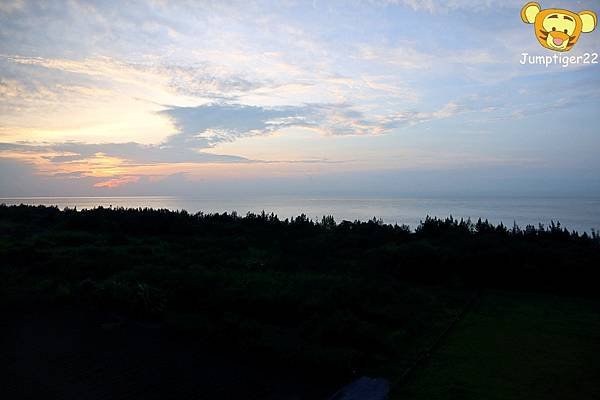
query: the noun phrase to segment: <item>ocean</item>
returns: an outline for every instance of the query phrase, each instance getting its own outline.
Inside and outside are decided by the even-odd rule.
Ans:
[[[302,213],[313,219],[319,219],[325,215],[332,215],[338,223],[343,220],[368,220],[375,217],[387,223],[407,224],[414,229],[426,216],[468,218],[475,221],[479,218],[486,219],[494,223],[502,222],[511,228],[515,221],[521,228],[528,224],[537,225],[541,223],[547,226],[552,221],[559,221],[563,227],[581,232],[600,231],[600,198],[541,198],[519,197],[471,198],[421,198],[397,197],[379,198],[293,197],[289,196],[245,197],[234,196],[228,197],[133,196],[135,197],[48,197],[0,198],[0,202],[9,205],[15,204],[48,205],[81,209],[100,206],[107,207],[141,207],[164,208],[174,210],[186,210],[191,213],[201,211],[208,213],[236,211],[240,216],[250,212],[258,213],[262,211],[274,213],[283,219],[296,216]]]

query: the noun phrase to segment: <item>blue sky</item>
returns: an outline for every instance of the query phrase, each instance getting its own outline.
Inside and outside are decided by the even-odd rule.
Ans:
[[[497,195],[600,195],[599,65],[520,65],[521,54],[553,55],[537,43],[532,26],[522,23],[519,12],[525,1],[416,0],[282,1],[169,1],[123,2],[73,0],[44,2],[0,1],[0,196],[171,194],[204,194],[235,191],[286,194],[316,193],[374,195],[482,194]],[[600,52],[600,28],[583,36],[569,55]],[[542,1],[541,6],[600,12],[600,1]]]

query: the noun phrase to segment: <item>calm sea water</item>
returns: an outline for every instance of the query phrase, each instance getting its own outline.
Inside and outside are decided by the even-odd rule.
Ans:
[[[11,204],[52,205],[60,207],[92,208],[97,206],[166,208],[173,210],[186,210],[190,212],[224,212],[237,211],[241,216],[247,212],[273,212],[281,218],[296,216],[303,213],[314,219],[319,219],[324,215],[333,215],[337,221],[348,220],[367,220],[374,217],[383,219],[386,223],[406,224],[415,228],[426,215],[441,217],[454,216],[455,218],[488,219],[495,224],[501,222],[512,227],[514,220],[521,226],[541,223],[547,226],[551,220],[558,221],[568,229],[582,232],[600,229],[600,198],[470,198],[466,199],[438,198],[365,198],[297,197],[256,197],[204,198],[198,197],[138,196],[136,197],[63,197],[0,198],[0,203]]]

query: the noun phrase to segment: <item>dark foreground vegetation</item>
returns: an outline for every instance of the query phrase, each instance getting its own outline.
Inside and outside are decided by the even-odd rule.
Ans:
[[[547,227],[509,228],[488,223],[427,218],[413,232],[407,226],[387,225],[376,220],[337,223],[329,216],[316,223],[303,216],[283,221],[274,215],[198,214],[146,209],[97,209],[80,211],[50,207],[0,206],[0,301],[5,312],[14,313],[68,309],[89,313],[108,313],[123,318],[157,322],[179,339],[209,344],[263,363],[296,370],[319,381],[341,382],[365,374],[384,376],[394,382],[462,310],[475,294],[487,289],[595,297],[597,293],[596,271],[600,265],[600,237],[566,231],[558,224]]]

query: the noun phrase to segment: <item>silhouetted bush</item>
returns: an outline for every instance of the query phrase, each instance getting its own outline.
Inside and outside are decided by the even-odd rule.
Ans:
[[[5,307],[49,307],[66,305],[113,311],[138,318],[159,318],[177,331],[184,332],[243,351],[257,352],[314,370],[344,373],[390,360],[409,359],[424,334],[453,316],[475,289],[496,288],[596,296],[596,271],[600,263],[600,238],[594,230],[590,235],[567,231],[557,222],[548,226],[507,227],[483,221],[426,218],[413,232],[406,226],[384,224],[381,220],[336,222],[330,215],[315,223],[305,215],[283,220],[266,212],[239,217],[236,213],[210,214],[147,209],[99,208],[90,210],[60,209],[55,207],[0,206],[0,303]]]

